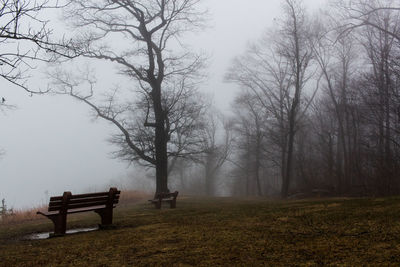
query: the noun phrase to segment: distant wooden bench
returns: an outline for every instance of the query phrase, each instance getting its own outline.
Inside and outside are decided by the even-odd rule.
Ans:
[[[101,219],[101,227],[112,225],[113,209],[119,201],[120,192],[115,188],[110,188],[109,192],[104,192],[72,195],[71,192],[66,192],[61,196],[54,196],[50,198],[50,200],[47,213],[38,211],[37,213],[47,217],[54,223],[54,233],[50,236],[61,236],[65,234],[66,228],[67,214],[93,211],[100,215]]]
[[[176,191],[172,193],[157,193],[154,198],[148,201],[155,205],[155,208],[160,209],[161,209],[161,203],[164,202],[170,203],[170,208],[176,208],[176,199],[178,195],[178,191]]]

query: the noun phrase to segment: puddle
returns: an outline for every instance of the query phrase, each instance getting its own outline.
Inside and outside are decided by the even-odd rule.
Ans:
[[[24,239],[29,240],[37,240],[46,239],[50,237],[50,233],[53,233],[51,232],[47,232],[43,233],[38,233],[29,235],[24,238]],[[83,228],[71,229],[66,231],[66,235],[71,234],[81,233],[95,231],[99,229],[98,227],[94,227],[90,228]]]

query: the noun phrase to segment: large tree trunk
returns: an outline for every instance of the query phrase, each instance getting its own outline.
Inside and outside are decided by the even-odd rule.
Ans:
[[[165,113],[162,106],[161,99],[161,90],[160,86],[153,86],[153,98],[154,112],[156,124],[155,131],[155,141],[156,163],[156,194],[163,192],[169,192],[168,185],[168,160],[167,149],[168,137],[165,128]]]
[[[328,137],[328,150],[327,148],[328,154],[327,161],[328,165],[327,172],[327,176],[329,177],[329,181],[333,186],[335,183],[333,178],[334,176],[334,166],[333,143],[331,134],[329,132]]]
[[[167,148],[167,144],[165,136],[163,129],[160,129],[156,128],[156,133],[155,138],[156,142],[156,193],[167,192],[169,192],[168,185],[168,165]]]
[[[289,139],[287,157],[285,169],[285,173],[283,177],[282,185],[281,190],[281,194],[282,198],[286,198],[288,197],[289,187],[292,175],[292,165],[293,157],[294,137],[294,132],[289,133]]]
[[[250,148],[250,141],[248,141],[247,144],[246,162],[245,170],[246,172],[246,196],[250,196],[250,170],[251,162],[250,157],[251,153]],[[247,139],[249,139],[249,136],[247,136]]]
[[[214,175],[212,171],[206,171],[205,183],[206,195],[209,196],[213,196],[214,194]]]
[[[339,129],[338,134],[338,136],[336,152],[336,169],[337,187],[337,191],[339,194],[343,194],[344,190],[344,181],[343,162],[344,164],[343,155],[345,154],[344,149],[342,134],[342,133]]]
[[[281,127],[281,138],[282,136],[281,143],[281,193],[282,197],[286,197],[283,195],[286,195],[287,197],[287,192],[284,194],[283,189],[287,187],[288,189],[288,185],[285,184],[287,167],[286,169],[287,163],[287,147],[288,143],[287,141],[286,134],[283,129],[283,127]]]
[[[299,93],[300,92],[296,91],[300,89],[297,86],[295,95],[289,117],[289,126],[288,147],[286,165],[284,178],[282,182],[281,194],[282,198],[287,198],[288,196],[289,188],[292,176],[293,154],[294,150],[295,130],[296,116],[297,108],[299,101]]]
[[[260,172],[261,162],[260,164],[261,158],[261,143],[260,130],[257,124],[257,138],[255,151],[256,155],[255,156],[255,178],[257,189],[257,194],[258,196],[262,196],[261,184],[260,179]]]
[[[205,168],[205,191],[206,195],[211,196],[215,195],[214,194],[214,188],[215,172],[215,168],[214,164],[215,158],[212,154],[208,154],[207,156]]]

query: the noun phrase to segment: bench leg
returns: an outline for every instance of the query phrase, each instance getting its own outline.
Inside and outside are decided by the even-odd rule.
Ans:
[[[161,201],[158,201],[153,204],[155,204],[155,208],[157,209],[161,209]]]
[[[67,215],[65,214],[59,214],[59,215],[47,217],[53,222],[54,226],[54,233],[52,234],[49,235],[51,236],[61,236],[65,235],[66,231],[66,227]]]
[[[95,212],[100,215],[101,219],[101,223],[100,227],[105,226],[111,225],[112,224],[113,214],[113,209],[106,209],[102,210],[96,210]]]
[[[175,199],[171,201],[170,204],[170,208],[172,209],[176,208],[176,200]]]

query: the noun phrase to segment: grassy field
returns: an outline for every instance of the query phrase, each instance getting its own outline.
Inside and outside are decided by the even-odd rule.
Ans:
[[[0,225],[0,266],[152,266],[156,265],[169,266],[214,266],[218,265],[231,266],[323,266],[400,266],[400,198],[376,199],[340,199],[293,201],[287,202],[258,199],[210,198],[204,199],[178,197],[178,207],[174,210],[167,208],[157,211],[144,201],[121,204],[115,211],[115,229],[68,235],[64,237],[33,241],[25,240],[21,237],[33,232],[50,231],[52,227],[51,222],[45,218]],[[95,213],[69,216],[68,228],[95,226],[99,221]]]

